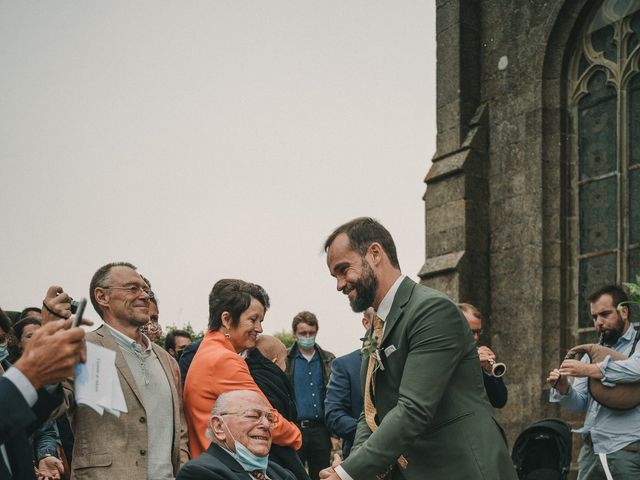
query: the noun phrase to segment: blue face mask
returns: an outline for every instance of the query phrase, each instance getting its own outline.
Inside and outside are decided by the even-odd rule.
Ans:
[[[8,347],[7,343],[3,345],[0,345],[0,361],[2,361],[9,356]]]
[[[298,345],[305,349],[310,349],[314,347],[315,345],[315,336],[311,337],[298,337],[297,339]]]
[[[229,452],[234,458],[245,470],[250,472],[258,470],[266,472],[268,465],[268,456],[260,457],[254,454],[234,438],[227,425],[227,430],[234,441],[235,448],[235,452]],[[223,423],[225,423],[223,418]]]
[[[232,455],[239,464],[247,471],[254,471],[259,470],[263,472],[266,472],[268,464],[268,455],[264,457],[260,457],[255,455],[242,444],[234,440],[235,448],[235,452],[232,452]]]

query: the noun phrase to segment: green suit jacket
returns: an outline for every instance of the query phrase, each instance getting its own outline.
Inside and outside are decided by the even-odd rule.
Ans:
[[[381,478],[392,469],[391,478],[413,480],[517,480],[516,474],[508,452],[503,432],[492,416],[492,410],[485,393],[477,352],[467,323],[457,306],[443,294],[405,278],[397,291],[386,323],[380,348],[384,370],[378,369],[375,378],[375,398],[379,427],[375,434],[370,431],[362,415],[359,422],[351,455],[341,465],[354,480],[367,480]],[[401,453],[408,460],[408,468],[400,469],[395,463]],[[363,359],[361,378],[365,378],[368,359]]]

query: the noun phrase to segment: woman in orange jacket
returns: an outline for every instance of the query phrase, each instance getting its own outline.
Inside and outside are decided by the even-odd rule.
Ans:
[[[189,448],[193,459],[198,456],[209,447],[211,442],[205,435],[212,409],[219,395],[225,392],[235,390],[254,390],[267,400],[252,378],[244,358],[244,352],[255,347],[257,337],[262,331],[261,323],[269,306],[269,298],[264,289],[258,285],[240,280],[225,279],[216,282],[209,297],[209,329],[194,357],[185,380],[183,397],[185,414],[189,431]],[[296,451],[301,447],[302,437],[298,427],[285,419],[273,408],[276,418],[276,423],[272,433],[273,444],[291,447]]]

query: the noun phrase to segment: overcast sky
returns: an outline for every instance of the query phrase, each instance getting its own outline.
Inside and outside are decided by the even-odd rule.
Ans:
[[[151,281],[160,301],[160,324],[205,328],[208,314],[207,295],[216,280],[228,276],[263,284],[273,302],[263,325],[267,334],[290,328],[292,318],[300,309],[315,312],[320,321],[319,344],[339,355],[357,348],[363,327],[328,273],[322,244],[334,227],[356,216],[373,216],[386,225],[396,240],[402,270],[415,280],[424,260],[424,177],[435,149],[435,5],[430,1],[325,0],[321,1],[111,1],[105,2],[0,0],[0,219],[3,229],[0,253],[0,306],[9,311],[40,303],[49,284],[59,284],[76,299],[87,295],[90,278],[99,265],[118,260],[131,261]],[[90,308],[87,316],[98,319]]]

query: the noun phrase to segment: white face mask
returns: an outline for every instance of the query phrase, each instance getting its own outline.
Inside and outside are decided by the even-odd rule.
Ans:
[[[300,346],[305,349],[310,349],[314,347],[315,346],[315,342],[316,336],[311,336],[313,337],[297,337],[297,341]]]

